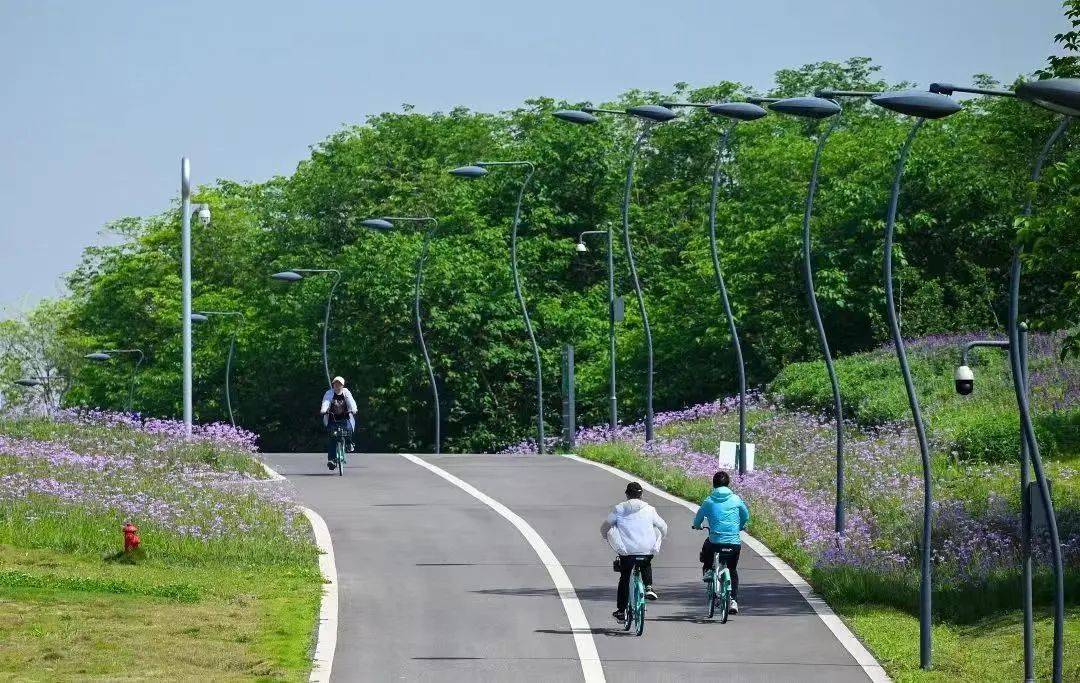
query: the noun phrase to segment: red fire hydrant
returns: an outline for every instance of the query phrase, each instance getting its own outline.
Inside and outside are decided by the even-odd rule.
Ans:
[[[128,521],[122,528],[124,539],[124,553],[129,554],[139,547],[140,543],[140,539],[138,535],[138,528]]]

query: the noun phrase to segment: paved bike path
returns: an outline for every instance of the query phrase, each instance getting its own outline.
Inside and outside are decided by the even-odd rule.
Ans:
[[[327,518],[337,551],[342,593],[339,647],[334,666],[334,680],[383,680],[402,677],[415,680],[582,680],[572,635],[551,580],[526,542],[506,521],[461,490],[398,456],[357,456],[345,478],[328,477],[320,456],[270,456],[267,461],[297,485],[303,500]],[[645,494],[669,524],[670,534],[654,564],[655,584],[662,600],[650,604],[644,637],[625,635],[611,617],[617,575],[611,570],[611,554],[599,536],[599,524],[625,488],[622,479],[591,465],[555,456],[422,456],[509,507],[540,533],[567,571],[591,625],[606,677],[612,681],[685,681],[726,679],[744,681],[866,681],[867,676],[794,588],[776,570],[744,545],[740,568],[740,613],[724,625],[703,620],[703,588],[696,556],[704,534],[689,529],[691,514],[685,507]],[[444,559],[423,560],[427,549]],[[358,599],[361,586],[370,594]],[[447,606],[430,608],[439,599]]]
[[[325,518],[333,539],[339,580],[339,632],[332,673],[332,681],[436,681],[581,680],[581,669],[572,639],[556,634],[532,634],[538,623],[565,630],[570,627],[558,599],[538,601],[527,610],[511,609],[500,596],[481,593],[492,585],[543,585],[551,581],[533,551],[514,528],[473,497],[397,455],[353,455],[343,477],[327,472],[324,454],[265,455],[267,463],[297,487],[302,501]]]

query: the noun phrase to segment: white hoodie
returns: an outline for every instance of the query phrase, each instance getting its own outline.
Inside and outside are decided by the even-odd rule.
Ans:
[[[615,506],[602,525],[601,532],[603,537],[620,556],[633,555],[654,555],[659,552],[662,540],[667,532],[667,525],[652,506],[640,499],[630,499]]]

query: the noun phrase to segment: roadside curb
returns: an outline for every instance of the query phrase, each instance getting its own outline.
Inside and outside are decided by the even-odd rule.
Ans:
[[[311,673],[308,679],[310,683],[329,683],[336,647],[338,624],[338,581],[336,563],[331,536],[325,520],[314,510],[302,505],[296,506],[305,516],[311,525],[319,552],[319,565],[324,584],[320,603],[319,622]],[[260,461],[270,480],[281,481],[287,479],[265,463]]]
[[[874,683],[889,683],[891,679],[877,660],[830,607],[795,570],[757,539],[742,531],[742,539],[748,545],[793,586],[810,606],[825,625]],[[561,454],[561,456],[597,467],[626,480],[640,481],[644,489],[657,496],[684,507],[692,512],[696,512],[697,505],[669,493],[629,473],[609,465],[584,458],[574,454]]]

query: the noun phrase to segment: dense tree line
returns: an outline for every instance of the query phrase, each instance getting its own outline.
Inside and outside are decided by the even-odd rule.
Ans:
[[[222,378],[230,334],[238,333],[234,384],[238,422],[262,433],[266,449],[308,446],[315,437],[315,409],[324,384],[320,352],[323,307],[332,279],[317,276],[289,286],[269,280],[269,274],[298,266],[342,270],[329,332],[331,372],[346,376],[361,406],[361,433],[370,449],[426,449],[432,438],[430,394],[411,319],[413,274],[424,228],[406,225],[386,234],[364,230],[359,221],[381,215],[432,215],[442,222],[428,259],[423,294],[425,331],[441,390],[447,450],[487,450],[531,434],[533,368],[508,269],[509,226],[522,173],[505,168],[473,182],[453,178],[446,169],[478,160],[531,160],[538,170],[525,199],[520,248],[522,280],[543,354],[548,422],[557,427],[559,352],[565,342],[576,346],[579,416],[586,423],[605,420],[607,375],[606,262],[602,240],[576,255],[575,236],[586,229],[620,229],[619,202],[635,121],[612,116],[593,126],[573,126],[551,117],[552,110],[584,104],[539,98],[499,115],[460,109],[427,115],[405,108],[339,131],[317,145],[291,176],[246,185],[225,180],[200,188],[196,200],[211,203],[214,221],[194,228],[194,309],[241,310],[244,321],[215,320],[194,329],[196,413],[201,421],[225,417]],[[901,200],[897,273],[905,335],[1003,328],[1010,247],[1018,233],[1031,245],[1025,290],[1026,316],[1044,328],[1068,327],[1078,313],[1080,149],[1071,135],[1059,147],[1038,198],[1039,219],[1017,225],[1031,160],[1056,122],[1052,114],[1013,100],[972,98],[960,113],[925,127],[912,151]],[[630,228],[655,336],[657,410],[731,393],[735,385],[733,353],[711,272],[706,228],[710,177],[721,122],[701,110],[658,127],[638,163]],[[773,114],[737,127],[718,219],[721,257],[743,339],[752,384],[764,383],[789,361],[818,357],[800,276],[800,224],[816,125]],[[883,224],[892,166],[911,121],[856,100],[844,105],[843,120],[825,148],[813,230],[817,288],[830,340],[840,355],[866,349],[887,340],[881,270]],[[69,278],[70,300],[63,308],[68,334],[82,347],[139,347],[148,354],[138,382],[137,409],[166,416],[180,413],[179,211],[175,208],[156,216],[123,219],[109,227],[126,239],[118,246],[92,247]],[[860,58],[779,71],[771,96],[807,95],[819,87],[881,89],[905,85],[881,82],[869,60]],[[617,328],[621,418],[632,421],[642,416],[645,361],[642,330],[635,306]],[[128,375],[115,365],[73,365],[67,402],[121,407],[126,397]],[[694,88],[678,83],[670,93],[628,91],[610,106],[671,100],[714,101],[744,98],[751,91],[737,82]],[[616,246],[618,293],[632,297],[623,249]]]

